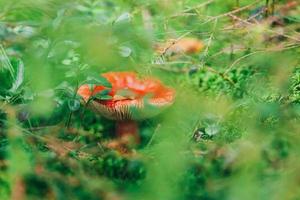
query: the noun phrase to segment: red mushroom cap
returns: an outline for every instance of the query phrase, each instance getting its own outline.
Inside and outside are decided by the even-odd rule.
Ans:
[[[139,120],[149,118],[158,114],[164,109],[171,105],[174,101],[175,95],[175,91],[171,88],[165,86],[157,79],[149,77],[140,80],[134,72],[110,72],[102,74],[112,85],[111,91],[109,93],[112,99],[106,100],[93,100],[88,104],[98,113],[109,119],[120,120]],[[94,86],[92,91],[88,85],[83,85],[78,89],[78,94],[87,102],[90,98],[92,96],[106,89],[106,87],[101,85]]]

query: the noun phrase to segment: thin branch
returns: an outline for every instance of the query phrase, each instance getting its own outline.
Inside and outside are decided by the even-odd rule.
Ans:
[[[217,19],[228,16],[233,15],[242,11],[249,9],[254,6],[258,4],[258,3],[262,1],[258,0],[250,4],[243,7],[241,7],[232,11],[219,15],[212,17],[210,17],[210,19],[203,23],[202,24],[202,25],[210,22]]]
[[[260,50],[253,52],[252,52],[241,57],[234,61],[228,68],[225,72],[224,75],[226,75],[233,67],[244,59],[256,54],[264,52],[278,52],[291,49],[300,47],[300,44],[295,44],[297,45],[293,45],[278,49],[279,48],[272,48],[268,49]]]
[[[170,48],[183,38],[191,33],[192,32],[188,32],[184,34],[179,37],[173,41],[170,45],[165,48],[163,52],[158,56],[160,57],[164,57],[164,56]]]
[[[175,18],[179,16],[185,16],[186,14],[191,15],[195,15],[191,13],[188,13],[188,12],[199,9],[200,8],[204,7],[214,2],[216,0],[209,0],[205,2],[198,5],[194,7],[190,8],[184,10],[178,14],[174,15],[173,15],[169,18]]]

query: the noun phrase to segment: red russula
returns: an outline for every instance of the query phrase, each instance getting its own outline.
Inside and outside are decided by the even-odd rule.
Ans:
[[[108,119],[117,120],[116,131],[118,136],[124,136],[133,135],[137,141],[138,139],[138,129],[136,121],[146,119],[154,116],[158,114],[173,103],[175,96],[175,91],[171,88],[164,86],[159,80],[152,77],[148,77],[141,79],[133,72],[110,72],[102,74],[112,85],[111,91],[109,92],[110,100],[93,100],[88,104],[95,111]],[[83,85],[79,88],[78,93],[86,102],[94,95],[102,91],[108,89],[100,84],[91,89],[88,85]]]

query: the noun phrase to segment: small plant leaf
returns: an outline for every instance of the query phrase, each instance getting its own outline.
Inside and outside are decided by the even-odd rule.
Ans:
[[[127,12],[123,13],[115,20],[115,23],[120,23],[129,22],[131,19],[131,14]]]
[[[57,29],[60,25],[63,19],[65,13],[65,9],[61,9],[63,10],[59,10],[57,13],[57,17],[53,20],[52,24],[53,24],[54,29]]]
[[[105,87],[110,88],[112,87],[111,83],[105,78],[102,76],[93,77],[95,76],[91,77],[89,77],[88,76],[87,81],[83,82],[86,84],[97,85],[101,85]]]
[[[119,46],[119,52],[122,57],[129,57],[130,56],[132,52],[131,48],[125,46],[121,46],[120,48]]]
[[[74,112],[75,111],[77,111],[80,107],[80,101],[77,99],[69,99],[68,102],[68,106],[70,110]]]
[[[20,87],[24,80],[24,65],[22,61],[20,60],[19,59],[14,79],[14,81],[10,90],[12,92],[14,92]]]
[[[112,99],[112,96],[108,95],[110,91],[110,89],[106,89],[104,90],[103,90],[99,92],[92,96],[92,99],[109,100]]]

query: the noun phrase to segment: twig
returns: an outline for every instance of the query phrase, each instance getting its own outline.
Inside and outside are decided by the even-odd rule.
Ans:
[[[170,48],[174,45],[180,40],[192,32],[188,32],[184,34],[179,37],[168,46],[165,48],[163,52],[158,56],[163,57],[164,57],[164,56]]]
[[[27,128],[26,130],[33,132],[38,131],[45,129],[52,128],[56,127],[56,125],[51,125],[53,126],[45,126],[35,127]]]
[[[192,14],[187,12],[189,12],[193,10],[196,10],[205,6],[214,2],[216,0],[209,0],[205,2],[198,5],[194,7],[190,8],[184,10],[178,14],[174,15],[173,15],[169,18],[173,18],[187,14]]]
[[[204,54],[204,56],[205,58],[208,54],[209,49],[211,45],[211,43],[215,33],[218,20],[219,19],[215,19],[214,26],[212,31],[208,40],[208,42],[203,54]]]
[[[210,19],[203,23],[201,25],[205,24],[217,19],[228,16],[235,14],[248,9],[260,2],[260,0],[258,0],[246,6],[242,7],[239,8],[229,12],[219,15],[212,17]]]
[[[237,20],[248,25],[253,25],[253,24],[236,16],[232,14],[229,15],[229,16],[236,20]]]
[[[233,86],[235,86],[235,83],[224,73],[219,72],[216,70],[210,67],[206,66],[205,68],[209,71],[218,75],[223,78],[223,79],[227,81]]]
[[[285,50],[287,50],[300,47],[300,44],[295,44],[297,45],[293,45],[285,47],[280,49],[274,48],[270,49],[260,50],[253,52],[252,52],[241,57],[234,61],[228,68],[225,72],[224,75],[225,75],[238,63],[244,59],[258,53],[267,52],[277,52]]]

